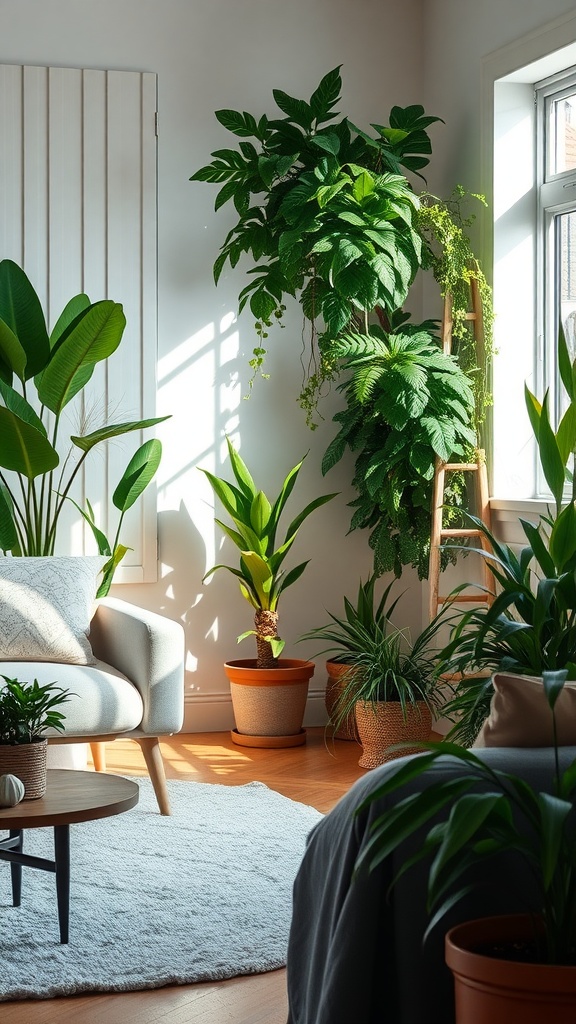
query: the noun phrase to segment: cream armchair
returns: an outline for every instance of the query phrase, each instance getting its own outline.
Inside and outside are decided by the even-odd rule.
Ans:
[[[97,661],[93,666],[22,660],[0,662],[0,672],[9,677],[36,679],[41,683],[55,682],[71,691],[70,700],[62,709],[66,716],[64,734],[48,731],[49,743],[89,742],[92,746],[96,770],[105,770],[104,748],[96,746],[120,737],[134,739],[141,747],[161,813],[171,814],[163,762],[158,737],[180,731],[183,722],[184,650],[184,632],[180,623],[115,598],[100,599],[90,627],[89,641]]]

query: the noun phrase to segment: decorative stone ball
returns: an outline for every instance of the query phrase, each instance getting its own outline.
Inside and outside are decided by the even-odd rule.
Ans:
[[[9,807],[17,805],[24,798],[25,792],[25,787],[23,782],[17,776],[10,774],[0,775],[0,807]]]

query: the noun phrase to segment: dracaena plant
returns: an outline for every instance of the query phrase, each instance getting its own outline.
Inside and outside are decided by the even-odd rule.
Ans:
[[[567,679],[576,680],[576,522],[574,462],[576,447],[576,360],[571,361],[561,324],[558,335],[558,370],[567,395],[567,407],[556,432],[550,422],[548,392],[541,403],[526,387],[526,404],[536,440],[541,468],[553,496],[553,505],[537,524],[520,520],[527,543],[518,554],[510,546],[500,543],[482,522],[471,517],[474,524],[487,538],[492,551],[478,550],[478,554],[487,561],[498,590],[490,607],[475,608],[458,617],[449,642],[440,655],[443,671],[465,673],[454,698],[448,705],[447,712],[458,719],[451,736],[463,742],[471,742],[488,714],[492,690],[489,674],[497,670],[509,671],[523,675],[539,676],[546,671],[564,671]],[[464,583],[453,592],[454,599],[466,588]],[[564,497],[567,482],[571,489],[570,497]]]
[[[284,559],[289,552],[304,521],[313,511],[333,498],[336,494],[326,494],[311,501],[288,525],[282,542],[278,544],[277,535],[282,514],[296,482],[303,460],[290,470],[283,483],[279,495],[272,503],[256,485],[243,460],[227,437],[228,452],[235,483],[218,477],[202,468],[217,497],[230,517],[232,527],[216,519],[217,524],[240,551],[240,567],[219,564],[213,567],[204,575],[204,581],[220,568],[225,568],[238,578],[241,594],[255,608],[255,628],[242,634],[237,641],[255,635],[257,648],[257,668],[274,667],[285,643],[277,634],[279,600],[283,592],[300,578],[309,562],[302,562],[287,572],[283,567]]]
[[[351,504],[355,509],[350,528],[369,528],[377,574],[392,571],[399,577],[404,564],[411,563],[417,566],[420,577],[427,576],[430,538],[431,487],[436,457],[448,462],[454,455],[462,459],[476,443],[472,424],[474,398],[469,380],[451,356],[443,354],[428,332],[403,324],[396,333],[388,333],[375,324],[368,333],[345,335],[333,346],[342,367],[343,379],[338,388],[345,396],[347,407],[333,418],[341,427],[324,456],[322,469],[325,474],[349,449],[356,454],[354,485],[359,495]]]
[[[113,423],[63,438],[62,414],[73,398],[78,395],[89,381],[96,364],[112,355],[120,344],[126,322],[121,304],[108,300],[91,303],[87,295],[79,294],[68,302],[49,333],[40,300],[24,271],[11,260],[0,261],[0,548],[6,553],[32,556],[53,554],[61,512],[76,478],[92,448],[112,438],[155,425],[167,417]],[[131,459],[115,491],[113,501],[121,518],[153,478],[161,456],[160,442],[154,439],[143,444]],[[88,502],[88,512],[80,510],[93,530],[101,554],[109,554],[109,562],[105,565],[99,595],[107,594],[116,566],[127,549],[116,538],[111,544],[97,527]]]

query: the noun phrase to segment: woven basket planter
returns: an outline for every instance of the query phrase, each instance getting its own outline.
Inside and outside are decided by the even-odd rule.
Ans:
[[[313,662],[291,659],[281,659],[276,668],[257,669],[255,659],[242,659],[226,663],[225,668],[230,684],[236,727],[232,734],[233,741],[245,746],[276,747],[295,746],[305,742],[305,733],[302,726],[307,699],[309,682],[315,667]]]
[[[399,757],[418,751],[419,747],[389,750],[392,745],[399,743],[415,743],[429,741],[432,722],[432,715],[425,701],[406,705],[405,718],[399,702],[373,702],[357,701],[355,708],[356,720],[360,742],[363,748],[363,753],[358,763],[360,767],[371,769]]]
[[[0,744],[0,774],[12,774],[21,780],[25,787],[24,800],[37,799],[45,795],[46,787],[47,740],[43,739],[34,742],[11,745],[7,744]]]
[[[333,661],[326,661],[326,668],[328,676],[325,694],[325,704],[329,721],[331,724],[337,711],[338,701],[349,678],[349,673],[355,671],[353,667],[345,663]],[[358,732],[353,708],[350,712],[332,733],[331,738],[359,742]]]

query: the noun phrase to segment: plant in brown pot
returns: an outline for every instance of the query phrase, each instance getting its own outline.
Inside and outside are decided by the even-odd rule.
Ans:
[[[332,616],[335,626],[322,627],[309,633],[306,638],[323,639],[333,642],[330,650],[336,650],[347,659],[347,669],[338,681],[338,693],[331,709],[331,719],[336,735],[354,719],[363,752],[358,765],[367,768],[373,768],[401,754],[391,747],[400,742],[418,743],[429,739],[432,721],[432,713],[437,701],[435,670],[435,652],[432,643],[438,627],[433,623],[412,643],[407,632],[395,628],[390,620],[398,599],[387,605],[392,584],[386,588],[378,606],[374,610],[374,576],[360,590],[356,609],[345,599],[346,621]]]
[[[46,788],[46,762],[47,740],[44,733],[50,727],[60,731],[64,730],[64,715],[56,709],[69,699],[69,691],[51,684],[41,686],[36,679],[32,683],[19,681],[5,676],[0,676],[4,683],[0,688],[0,775],[9,774],[16,776],[23,782],[25,789],[24,799],[33,799],[43,796]]]
[[[347,681],[355,671],[355,662],[386,629],[399,597],[389,607],[387,603],[392,583],[385,590],[376,606],[375,587],[377,577],[373,573],[364,584],[360,581],[355,604],[344,596],[344,617],[339,617],[329,612],[330,622],[323,626],[315,628],[302,636],[299,641],[310,640],[328,644],[318,654],[330,654],[326,667],[328,677],[325,698],[329,724],[333,730],[333,738],[358,741],[358,734],[353,707],[336,726],[335,721],[339,701]]]
[[[313,500],[290,522],[282,542],[277,547],[277,535],[282,514],[296,482],[303,460],[288,473],[274,502],[270,502],[265,493],[257,488],[248,469],[229,439],[226,440],[235,483],[228,482],[203,469],[213,489],[232,521],[231,528],[216,518],[216,523],[241,551],[239,567],[216,565],[205,574],[204,581],[219,568],[225,568],[237,577],[242,595],[255,609],[254,628],[238,636],[238,642],[251,635],[256,638],[257,658],[229,661],[225,667],[230,683],[236,726],[232,733],[233,742],[248,746],[280,747],[298,745],[306,741],[302,725],[309,682],[314,670],[313,662],[294,659],[279,659],[285,645],[278,635],[278,605],[281,594],[301,577],[308,563],[302,562],[287,572],[283,567],[284,560],[292,546],[302,523],[313,511],[333,498],[336,494],[327,494]]]

